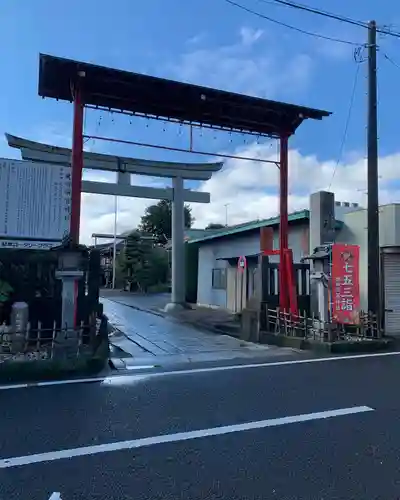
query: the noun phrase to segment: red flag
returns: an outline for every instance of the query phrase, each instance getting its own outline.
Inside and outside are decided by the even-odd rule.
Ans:
[[[333,319],[340,323],[351,324],[359,324],[360,306],[359,273],[359,257],[360,249],[358,245],[334,244],[332,247],[332,299],[333,305],[332,309],[333,315]]]

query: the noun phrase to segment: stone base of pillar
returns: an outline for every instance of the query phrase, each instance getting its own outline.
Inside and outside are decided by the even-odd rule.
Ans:
[[[164,312],[169,313],[178,312],[184,310],[191,309],[191,308],[188,304],[184,303],[169,303],[165,306],[164,311]]]

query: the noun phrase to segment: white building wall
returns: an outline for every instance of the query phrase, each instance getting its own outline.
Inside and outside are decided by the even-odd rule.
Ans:
[[[361,308],[366,310],[368,305],[368,278],[367,274],[368,268],[368,256],[367,209],[361,209],[357,211],[343,215],[343,229],[338,233],[336,242],[340,243],[355,244],[360,246],[360,296]],[[380,207],[380,246],[400,246],[400,204],[385,205]]]
[[[210,305],[222,307],[227,307],[227,297],[226,290],[213,289],[212,284],[212,269],[224,268],[228,266],[228,262],[222,259],[238,257],[244,255],[253,255],[258,254],[260,250],[259,243],[259,233],[248,236],[229,237],[221,239],[212,240],[199,246],[198,277],[198,286],[197,303],[203,305]]]
[[[229,265],[227,261],[222,259],[235,258],[242,256],[257,255],[260,253],[260,234],[258,230],[250,233],[207,241],[199,245],[198,286],[197,303],[203,305],[210,305],[222,307],[227,307],[227,295],[226,290],[218,290],[212,288],[212,270],[218,268],[224,268]],[[294,262],[299,262],[302,257],[309,254],[309,243],[308,220],[307,222],[290,227],[289,234],[289,246],[293,251]],[[274,229],[274,236],[273,241],[274,249],[279,249],[279,233],[278,229]],[[279,261],[279,256],[271,256],[271,261]]]
[[[337,235],[336,242],[338,243],[355,244],[360,246],[360,269],[359,274],[360,296],[360,302],[361,308],[365,310],[367,307],[367,295],[368,291],[367,282],[367,213],[365,209],[343,215],[343,221],[344,225],[341,231]]]

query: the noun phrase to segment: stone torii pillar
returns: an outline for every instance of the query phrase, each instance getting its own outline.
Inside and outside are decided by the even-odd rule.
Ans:
[[[180,309],[185,305],[186,299],[186,266],[184,240],[184,182],[182,177],[173,177],[172,181],[173,189],[172,212],[172,287],[171,302],[166,306],[165,310],[169,312],[175,310]]]

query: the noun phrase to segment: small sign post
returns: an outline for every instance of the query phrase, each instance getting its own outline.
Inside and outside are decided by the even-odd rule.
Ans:
[[[237,285],[239,290],[240,290],[240,312],[243,308],[243,296],[246,284],[245,280],[246,276],[245,271],[247,267],[247,261],[245,256],[240,256],[238,260],[237,266],[238,272],[238,281]]]
[[[238,268],[240,271],[244,271],[246,269],[247,265],[247,261],[245,256],[240,256],[238,260]]]

